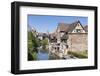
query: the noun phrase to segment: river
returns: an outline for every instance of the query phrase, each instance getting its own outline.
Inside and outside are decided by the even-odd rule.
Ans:
[[[43,50],[39,50],[37,54],[37,60],[53,60],[60,59],[60,58],[54,55],[49,53],[48,51]]]

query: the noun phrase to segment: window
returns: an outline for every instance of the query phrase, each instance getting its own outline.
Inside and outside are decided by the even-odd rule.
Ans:
[[[61,37],[64,35],[64,32],[62,32],[60,33]]]
[[[60,39],[62,40],[60,41],[65,43],[67,40],[65,39]]]
[[[79,33],[81,32],[81,29],[76,29],[76,32]]]
[[[68,48],[68,45],[66,45],[66,48]]]

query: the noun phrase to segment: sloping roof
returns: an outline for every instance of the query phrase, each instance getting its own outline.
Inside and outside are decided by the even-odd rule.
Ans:
[[[77,25],[79,23],[82,27],[84,30],[88,27],[83,27],[79,20],[70,24],[63,23],[59,23],[57,28],[56,32],[50,34],[50,38],[53,39],[53,38],[57,38],[57,33],[58,35],[57,30],[60,29],[60,32],[64,32],[68,33],[72,32]],[[64,36],[63,34],[62,39],[67,39],[68,38],[65,34]]]
[[[88,26],[86,26],[88,25],[84,26],[84,29],[87,33],[88,31]]]
[[[78,23],[80,23],[78,20],[77,22],[73,22],[75,23],[70,24],[68,31],[68,32],[72,32],[75,27],[76,27]]]
[[[63,23],[59,23],[58,26],[59,29],[60,27],[60,31],[67,31],[69,28],[69,24]]]
[[[79,22],[81,26],[81,24],[79,20],[75,22],[70,24],[63,23],[59,23],[58,28],[60,28],[60,31],[68,32],[72,32],[75,27],[76,27]],[[84,30],[83,26],[82,27]]]

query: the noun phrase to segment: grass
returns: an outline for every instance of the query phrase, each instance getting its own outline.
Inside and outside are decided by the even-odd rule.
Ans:
[[[78,58],[88,58],[88,54],[87,51],[78,51],[72,52],[74,51],[68,51],[68,54],[74,56]]]

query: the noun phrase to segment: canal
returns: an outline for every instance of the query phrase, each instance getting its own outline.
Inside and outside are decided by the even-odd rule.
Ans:
[[[49,51],[41,50],[39,50],[37,54],[37,60],[52,60],[61,59],[59,57],[53,54],[50,54]]]

